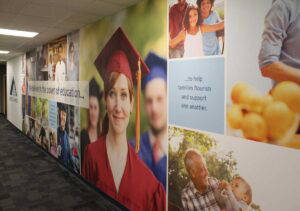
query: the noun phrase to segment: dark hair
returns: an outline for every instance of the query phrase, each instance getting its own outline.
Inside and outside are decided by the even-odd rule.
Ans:
[[[99,102],[99,106],[100,104],[100,102],[103,95],[103,91],[101,89],[99,85],[95,79],[96,78],[92,78],[89,83],[89,96],[93,96],[97,98]]]
[[[57,106],[60,111],[63,111],[67,113],[67,105],[62,103],[57,103]]]
[[[197,0],[196,5],[197,3],[199,13],[198,11],[199,16],[201,16],[201,4],[203,0]],[[210,13],[211,11],[211,10],[214,5],[215,0],[209,0],[211,4]]]
[[[101,101],[103,94],[103,92],[99,85],[95,79],[96,78],[92,78],[89,83],[89,97],[96,97],[98,101],[99,108],[100,110]],[[97,135],[100,136],[102,127],[102,117],[101,112],[99,112],[97,128]],[[88,124],[90,124],[89,115],[88,116]],[[89,126],[88,127],[89,129]]]
[[[65,130],[68,134],[69,130],[69,123],[68,118],[69,120],[68,109],[68,105],[63,103],[57,103],[58,111],[59,109],[58,116],[59,126],[60,128],[61,120],[61,113],[62,111],[66,113],[66,117]]]
[[[189,18],[189,14],[191,10],[196,10],[198,14],[198,18],[197,25],[198,27],[202,22],[201,17],[197,6],[191,4],[190,3],[187,7],[184,17],[183,22],[183,24],[186,30],[188,30],[190,26]]]
[[[105,79],[104,92],[105,100],[108,95],[110,90],[112,89],[120,75],[122,74],[117,72],[112,72],[109,76],[109,77],[106,81]],[[109,120],[107,112],[103,120],[102,127],[102,135],[106,135],[108,133],[109,125]],[[132,102],[134,95],[133,89],[133,85],[131,81],[126,77],[130,96],[130,101]]]
[[[201,3],[203,0],[197,0],[196,4],[197,4],[200,9]],[[211,5],[213,6],[215,1],[216,0],[210,0]]]

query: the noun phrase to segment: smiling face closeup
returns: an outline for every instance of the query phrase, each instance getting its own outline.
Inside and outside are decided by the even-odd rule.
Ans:
[[[108,92],[105,99],[106,103],[106,105],[109,121],[109,130],[112,130],[113,133],[118,134],[126,133],[126,131],[129,121],[131,111],[132,113],[133,107],[133,100],[131,100],[131,95],[129,91],[129,82],[127,78],[124,74],[119,74],[119,75],[115,82],[113,86]]]
[[[65,129],[66,123],[67,114],[66,111],[61,110],[60,113],[60,121],[61,119],[60,125],[63,131]]]
[[[206,191],[206,190],[208,183],[208,179],[209,173],[206,166],[206,162],[202,155],[197,151],[192,149],[187,152],[184,159],[184,162],[189,175],[196,188],[198,191],[202,192]]]
[[[231,185],[232,191],[235,196],[237,200],[242,201],[240,200],[247,201],[247,193],[246,195],[247,188],[246,184],[240,179],[237,178],[232,180]]]
[[[200,8],[201,6],[201,16],[205,18],[207,18],[209,16],[212,6],[211,1],[209,0],[203,0],[201,3]]]
[[[90,96],[89,99],[89,116],[90,126],[93,128],[97,128],[98,121],[100,113],[100,108],[99,103],[97,97],[93,96]]]
[[[198,10],[196,9],[191,9],[189,13],[189,19],[190,27],[195,27],[197,25],[198,19]]]
[[[199,157],[195,157],[194,163],[195,161],[194,175],[194,179],[198,185],[204,189],[207,187],[208,183],[208,172],[205,161],[203,159],[201,156],[197,156]]]

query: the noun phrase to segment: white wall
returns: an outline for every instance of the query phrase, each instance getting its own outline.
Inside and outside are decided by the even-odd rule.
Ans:
[[[7,61],[7,119],[14,124],[17,128],[22,129],[22,83],[24,76],[22,72],[22,56],[19,56]],[[13,78],[15,82],[16,91],[16,95],[10,95]]]
[[[267,93],[272,86],[272,80],[262,77],[260,71],[258,63],[258,57],[261,45],[262,35],[264,28],[264,20],[267,13],[271,7],[272,0],[229,0],[224,4],[226,5],[225,16],[226,32],[225,30],[226,57],[225,62],[226,60],[227,82],[227,103],[230,103],[230,94],[232,87],[236,82],[241,81],[250,84],[255,87],[263,93]]]

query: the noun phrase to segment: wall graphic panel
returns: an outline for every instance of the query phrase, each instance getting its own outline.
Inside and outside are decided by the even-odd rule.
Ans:
[[[262,142],[300,149],[299,123],[300,93],[299,78],[298,74],[300,65],[300,60],[298,52],[300,48],[298,44],[300,40],[298,35],[300,22],[299,18],[299,3],[287,0],[279,0],[275,2],[270,0],[265,2],[257,1],[249,1],[228,2],[228,28],[233,29],[228,31],[226,38],[226,43],[231,43],[228,45],[227,66],[227,134]],[[255,19],[251,16],[255,10]]]
[[[296,172],[300,172],[298,162],[300,155],[298,150],[290,149],[251,141],[247,141],[241,138],[227,136],[201,131],[182,128],[175,126],[169,126],[169,194],[168,198],[169,210],[176,210],[180,209],[187,210],[194,206],[199,210],[205,210],[204,206],[227,209],[257,210],[298,210],[300,206],[298,199],[300,193],[298,188],[300,184]]]
[[[79,52],[80,80],[89,81],[89,109],[81,109],[81,151],[82,173],[83,177],[100,189],[132,210],[159,210],[165,208],[166,186],[167,146],[167,85],[166,81],[167,57],[166,17],[167,11],[167,3],[159,0],[145,0],[114,15],[105,18],[80,30],[80,48]],[[141,69],[142,85],[142,90],[138,89],[136,72]],[[140,124],[136,124],[136,114],[140,115]],[[138,95],[141,91],[140,102]],[[135,108],[139,103],[140,109]],[[141,146],[137,155],[138,146]],[[139,133],[136,128],[140,128]],[[146,76],[149,69],[150,73]],[[154,196],[149,198],[147,195]]]
[[[15,125],[18,129],[22,130],[22,88],[24,77],[22,62],[23,60],[22,56],[19,56],[7,62],[7,119]]]

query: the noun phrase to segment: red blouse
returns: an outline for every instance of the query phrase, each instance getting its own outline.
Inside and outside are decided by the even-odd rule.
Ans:
[[[82,175],[91,183],[104,192],[121,203],[128,208],[132,210],[166,210],[166,195],[163,186],[146,166],[139,158],[130,145],[128,143],[128,154],[125,169],[121,181],[118,192],[117,192],[112,173],[107,153],[105,137],[102,137],[94,143],[87,145],[84,158]]]

